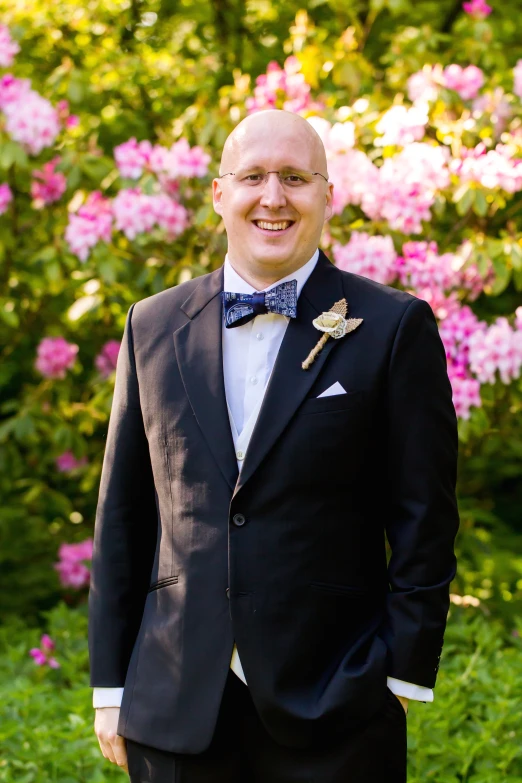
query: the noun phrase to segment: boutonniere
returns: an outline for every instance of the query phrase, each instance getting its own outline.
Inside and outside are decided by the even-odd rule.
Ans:
[[[330,311],[324,312],[312,321],[315,328],[324,333],[316,345],[302,363],[302,368],[307,371],[330,337],[338,339],[353,331],[363,322],[363,318],[355,318],[345,319],[349,308],[344,298],[334,304]]]

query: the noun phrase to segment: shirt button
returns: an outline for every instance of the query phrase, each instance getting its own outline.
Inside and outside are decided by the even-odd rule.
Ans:
[[[256,338],[258,341],[262,341],[264,339],[264,335],[262,333],[258,333],[256,334]]]
[[[239,450],[236,453],[236,458],[239,460],[243,460],[245,456],[245,454],[243,451]]]
[[[258,377],[253,376],[251,377],[250,378],[250,382],[252,385],[256,385],[258,381],[257,378]]]
[[[233,521],[234,525],[239,527],[244,525],[246,521],[245,515],[241,514],[234,514],[232,522]]]

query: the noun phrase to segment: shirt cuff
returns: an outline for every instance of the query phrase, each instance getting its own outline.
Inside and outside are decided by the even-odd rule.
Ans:
[[[413,700],[425,702],[433,702],[434,698],[433,690],[429,688],[412,684],[392,677],[387,677],[387,687],[396,695]]]
[[[112,707],[120,707],[121,705],[124,689],[123,687],[93,687],[93,708]]]

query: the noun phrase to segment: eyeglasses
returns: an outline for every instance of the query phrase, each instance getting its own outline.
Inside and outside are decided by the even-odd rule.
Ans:
[[[217,177],[219,179],[229,176],[235,177],[234,182],[236,186],[247,188],[254,188],[263,186],[268,182],[269,174],[273,173],[276,174],[283,188],[288,189],[299,189],[313,184],[315,176],[321,176],[327,183],[329,179],[319,172],[312,172],[304,170],[288,169],[284,169],[280,171],[271,171],[265,172],[261,171],[229,172]]]

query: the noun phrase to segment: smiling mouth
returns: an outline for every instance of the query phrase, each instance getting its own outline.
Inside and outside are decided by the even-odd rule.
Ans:
[[[274,222],[267,221],[263,220],[255,220],[251,222],[253,222],[256,227],[264,231],[269,231],[273,233],[281,233],[285,231],[293,225],[294,221],[289,220],[285,220]]]

